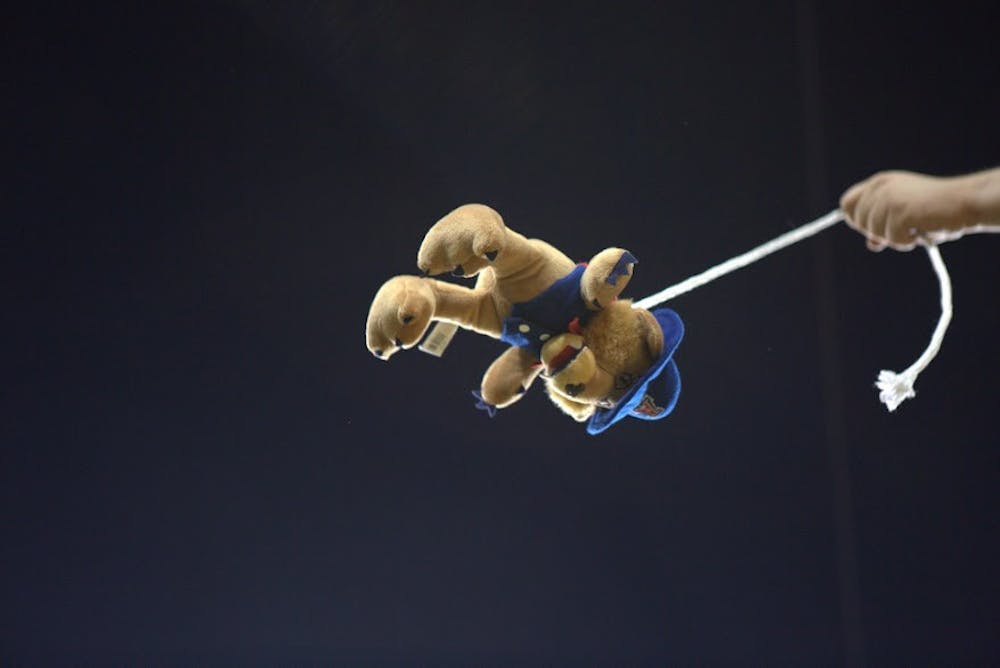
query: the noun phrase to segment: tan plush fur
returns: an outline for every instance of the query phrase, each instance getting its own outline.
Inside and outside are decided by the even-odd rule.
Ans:
[[[504,318],[510,314],[512,304],[530,300],[573,269],[576,264],[556,248],[543,241],[526,238],[505,225],[499,213],[484,205],[469,204],[452,211],[429,229],[418,252],[418,267],[426,274],[435,275],[447,272],[476,279],[475,286],[468,288],[431,278],[405,275],[393,277],[380,287],[371,305],[366,326],[366,347],[384,361],[399,350],[416,346],[432,321],[441,320],[499,339]],[[554,337],[543,346],[541,361],[522,348],[510,347],[491,364],[482,379],[483,400],[501,408],[515,403],[540,374],[544,379],[549,397],[565,412],[581,422],[589,418],[597,406],[610,407],[627,389],[630,379],[640,376],[660,354],[663,334],[650,313],[617,298],[632,277],[633,265],[611,285],[605,280],[626,251],[609,247],[591,258],[581,280],[581,297],[595,313],[580,335],[568,333]],[[581,350],[573,361],[553,375],[545,374],[545,364],[567,344]]]

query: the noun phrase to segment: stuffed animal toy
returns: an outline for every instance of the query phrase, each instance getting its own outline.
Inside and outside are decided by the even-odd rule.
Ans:
[[[672,356],[683,335],[683,325],[676,313],[666,307],[652,311],[634,307],[630,301],[618,298],[631,279],[637,260],[627,249],[607,248],[579,266],[550,244],[537,239],[529,239],[507,227],[498,212],[483,205],[471,204],[457,208],[433,225],[424,238],[416,258],[423,276],[396,275],[381,286],[371,304],[366,327],[367,348],[377,357],[386,361],[397,351],[414,347],[423,337],[432,321],[443,321],[496,338],[510,345],[486,370],[476,399],[490,415],[517,402],[540,375],[550,400],[577,421],[588,421],[588,432],[596,435],[627,416],[654,421],[671,413],[680,391],[680,377]],[[477,277],[472,289],[429,277],[449,272],[458,277]]]

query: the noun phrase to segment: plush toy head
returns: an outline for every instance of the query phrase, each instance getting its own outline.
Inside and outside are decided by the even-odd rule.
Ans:
[[[608,248],[594,256],[587,264],[576,265],[555,247],[536,239],[528,239],[507,227],[497,212],[484,205],[463,205],[437,222],[427,233],[418,253],[418,265],[424,273],[476,277],[475,287],[468,288],[426,277],[396,276],[381,286],[370,307],[366,333],[368,349],[381,360],[420,341],[432,321],[445,321],[500,339],[511,346],[487,368],[478,396],[490,414],[517,401],[540,374],[555,405],[578,421],[590,420],[587,431],[597,434],[625,417],[660,419],[671,412],[680,390],[679,375],[672,356],[684,333],[680,318],[670,309],[649,310],[633,308],[629,301],[617,298],[630,281],[637,258],[622,248]]]

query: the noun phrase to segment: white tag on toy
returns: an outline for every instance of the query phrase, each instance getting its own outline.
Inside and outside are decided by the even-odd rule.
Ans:
[[[419,350],[435,356],[441,357],[453,338],[459,326],[451,322],[437,321],[429,334],[419,346]]]

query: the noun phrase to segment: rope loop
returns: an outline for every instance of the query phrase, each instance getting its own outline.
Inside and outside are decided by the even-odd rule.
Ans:
[[[901,373],[881,369],[875,385],[879,392],[880,400],[892,413],[905,399],[915,397],[914,384],[918,376],[934,358],[939,350],[952,316],[952,291],[950,279],[947,269],[936,245],[927,242],[925,247],[939,283],[941,313],[930,342],[918,359]],[[814,235],[844,220],[843,211],[836,209],[817,219],[783,234],[740,255],[734,257],[652,295],[634,302],[633,307],[649,309],[710,282],[724,275],[753,263],[777,251]]]

